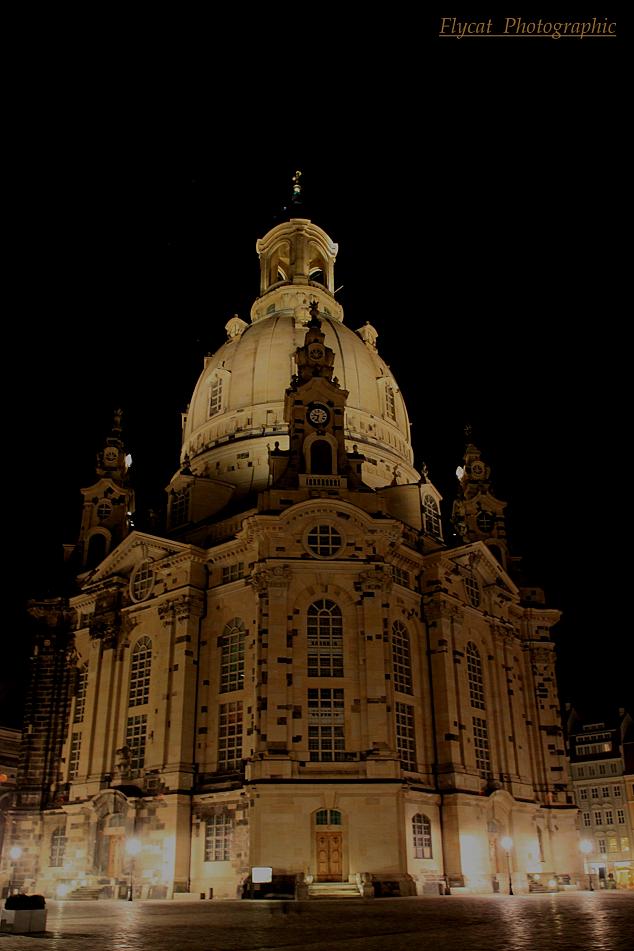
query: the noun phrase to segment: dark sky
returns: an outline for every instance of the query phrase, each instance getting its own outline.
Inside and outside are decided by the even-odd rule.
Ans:
[[[9,423],[8,479],[9,623],[0,693],[0,723],[17,723],[28,646],[21,608],[28,594],[56,590],[62,543],[76,539],[80,513],[79,486],[88,484],[115,407],[123,406],[125,437],[132,453],[139,508],[158,505],[178,460],[180,420],[201,369],[203,355],[224,342],[224,324],[234,312],[246,319],[259,286],[255,241],[275,223],[289,197],[292,172],[302,168],[308,214],[340,245],[335,277],[347,325],[355,329],[368,320],[379,330],[378,347],[401,385],[412,422],[416,466],[426,462],[450,512],[466,421],[492,467],[496,494],[506,500],[511,543],[534,582],[545,585],[549,604],[565,612],[557,630],[561,700],[612,705],[632,703],[632,650],[625,603],[626,575],[619,556],[628,441],[623,427],[627,377],[622,305],[616,299],[623,263],[620,230],[625,176],[622,41],[438,41],[433,14],[415,34],[403,23],[373,22],[362,43],[351,30],[300,42],[291,29],[238,41],[235,32],[225,37],[223,54],[152,56],[144,48],[82,64],[81,81],[68,65],[36,72],[11,120],[10,173],[5,179],[8,249],[5,262],[13,291],[6,303],[6,326],[11,328],[5,401]]]

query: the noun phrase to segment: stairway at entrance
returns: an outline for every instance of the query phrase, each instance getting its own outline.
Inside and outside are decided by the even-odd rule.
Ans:
[[[362,896],[356,882],[313,882],[308,887],[308,899],[335,898],[361,898]]]

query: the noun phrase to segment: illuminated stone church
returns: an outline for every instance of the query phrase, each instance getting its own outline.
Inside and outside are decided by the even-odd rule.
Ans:
[[[248,323],[236,316],[226,324],[226,341],[205,362],[183,422],[181,462],[168,488],[167,527],[158,534],[133,529],[134,501],[119,413],[99,459],[94,484],[85,488],[79,540],[66,552],[79,580],[74,596],[33,603],[34,651],[19,782],[1,867],[7,877],[11,845],[22,848],[12,873],[16,884],[49,895],[124,897],[130,885],[135,897],[245,897],[271,894],[402,895],[509,891],[517,893],[558,885],[574,887],[581,875],[576,809],[569,794],[550,631],[560,614],[545,607],[540,590],[518,587],[506,541],[503,503],[493,495],[489,468],[469,436],[460,468],[452,517],[458,545],[443,539],[439,495],[426,470],[415,469],[407,409],[396,379],[381,357],[371,323],[350,330],[333,292],[337,245],[311,220],[291,217],[257,241],[262,283]]]

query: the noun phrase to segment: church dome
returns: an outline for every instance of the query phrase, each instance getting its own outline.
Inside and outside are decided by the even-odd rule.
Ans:
[[[420,481],[414,468],[407,410],[395,378],[376,349],[377,332],[367,323],[355,332],[344,325],[342,307],[335,301],[333,267],[337,249],[326,233],[306,219],[293,219],[276,227],[257,243],[261,267],[261,294],[252,307],[250,324],[235,316],[226,324],[227,340],[216,353],[205,358],[203,371],[196,385],[184,425],[182,462],[187,456],[192,474],[231,484],[236,494],[266,488],[269,482],[268,452],[278,443],[281,449],[288,448],[288,427],[284,419],[284,396],[296,371],[294,354],[304,341],[311,302],[316,301],[326,346],[334,350],[334,374],[343,390],[348,392],[345,416],[345,446],[364,455],[363,480],[373,488]]]

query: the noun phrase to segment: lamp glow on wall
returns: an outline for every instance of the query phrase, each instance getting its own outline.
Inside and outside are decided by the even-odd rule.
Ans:
[[[594,890],[592,882],[591,874],[588,870],[587,860],[588,856],[593,850],[593,844],[589,839],[585,839],[580,842],[579,846],[584,858],[584,872],[588,878],[588,890]]]
[[[513,840],[509,835],[501,837],[500,843],[507,856],[507,861],[509,884],[509,895],[514,895],[512,884],[511,868],[510,853],[513,846]]]
[[[127,840],[125,849],[130,861],[129,870],[128,901],[133,901],[133,879],[134,867],[136,856],[140,853],[142,846],[139,839],[134,837]]]
[[[11,879],[9,883],[8,895],[12,894],[13,884],[15,877],[15,865],[22,855],[22,848],[17,845],[13,845],[9,851],[9,855],[11,860]]]

